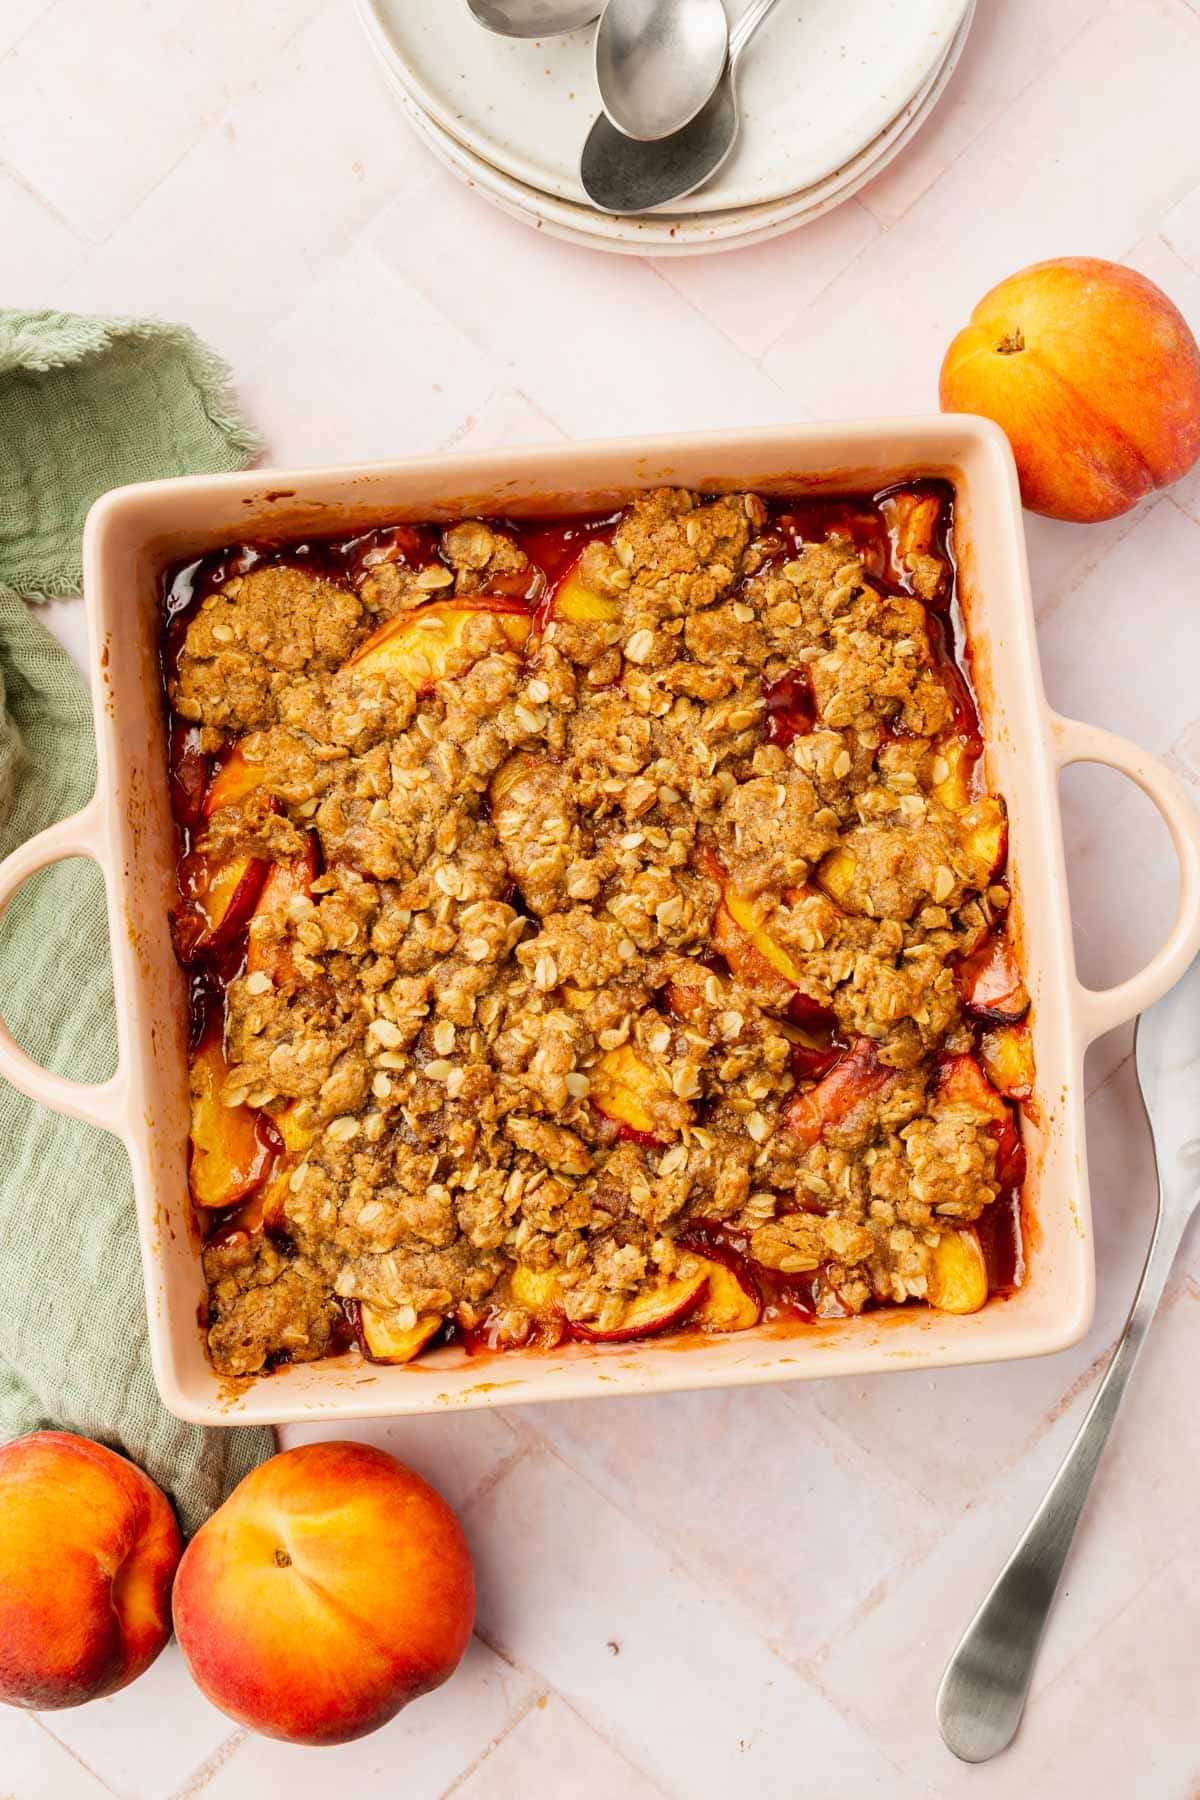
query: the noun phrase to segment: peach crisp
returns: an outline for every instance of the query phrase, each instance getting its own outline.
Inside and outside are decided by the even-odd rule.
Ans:
[[[369,1359],[400,1363],[454,1337],[498,1347],[631,1340],[666,1330],[737,1331],[782,1314],[804,1323],[912,1301],[969,1312],[1021,1279],[1019,1107],[1032,1093],[1028,997],[1008,930],[1006,808],[985,785],[979,718],[955,648],[951,489],[919,482],[872,497],[784,499],[655,489],[605,519],[388,526],[344,541],[228,549],[175,572],[164,609],[172,788],[181,844],[174,941],[193,982],[191,1194],[205,1233],[209,1349],[217,1370],[238,1376],[359,1347]]]

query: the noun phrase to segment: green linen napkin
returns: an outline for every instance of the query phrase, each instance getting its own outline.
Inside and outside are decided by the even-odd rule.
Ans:
[[[0,311],[0,856],[87,802],[95,787],[95,759],[89,698],[72,662],[24,602],[79,591],[81,526],[92,501],[109,488],[137,479],[242,468],[257,446],[234,412],[224,366],[185,328],[154,322]],[[193,1531],[243,1475],[275,1447],[268,1430],[205,1430],[177,1421],[161,1404],[150,1373],[140,1264],[126,1152],[109,1134],[42,1109],[0,1081],[0,1440],[48,1425],[74,1431],[122,1449],[172,1495],[185,1531]],[[91,862],[67,861],[27,882],[0,922],[0,1012],[25,1049],[52,1070],[86,1081],[104,1080],[116,1067],[115,1020],[103,878]]]

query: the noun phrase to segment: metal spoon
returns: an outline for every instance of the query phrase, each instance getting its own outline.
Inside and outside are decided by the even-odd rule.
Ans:
[[[937,1698],[937,1718],[947,1746],[964,1761],[983,1762],[1007,1747],[1018,1730],[1041,1639],[1092,1479],[1187,1226],[1200,1200],[1200,960],[1196,961],[1173,991],[1143,1015],[1137,1027],[1135,1061],[1143,1099],[1152,1126],[1159,1182],[1158,1213],[1139,1287],[1124,1332],[1077,1436],[1037,1513],[964,1635],[947,1668]]]
[[[567,33],[586,26],[597,18],[601,9],[600,0],[468,0],[469,9],[478,23],[498,34],[516,38],[540,38]]]
[[[725,75],[699,115],[682,130],[651,144],[629,139],[603,115],[596,120],[583,147],[580,170],[582,183],[590,199],[601,210],[621,214],[639,213],[684,197],[711,179],[728,158],[740,129],[735,90],[736,67],[752,35],[775,5],[777,0],[752,0],[731,31]]]
[[[595,40],[595,69],[602,104],[607,117],[618,130],[638,141],[659,140],[689,125],[711,97],[724,72],[729,48],[729,28],[722,0],[608,0]]]

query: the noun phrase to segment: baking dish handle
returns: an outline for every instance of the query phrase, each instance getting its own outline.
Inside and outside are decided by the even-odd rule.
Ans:
[[[104,1084],[79,1083],[44,1069],[21,1049],[0,1018],[0,1076],[28,1097],[59,1112],[121,1135],[127,1083],[122,1068]],[[95,800],[83,810],[34,836],[0,862],[0,916],[25,881],[42,869],[68,857],[85,856],[99,861],[96,844],[100,828]]]
[[[1089,1042],[1139,1014],[1175,985],[1200,951],[1200,815],[1182,782],[1159,760],[1128,740],[1099,727],[1051,714],[1050,726],[1058,769],[1085,761],[1110,766],[1128,777],[1151,799],[1168,827],[1179,863],[1180,889],[1177,915],[1165,942],[1147,964],[1134,976],[1104,991],[1093,990],[1076,980],[1076,1008],[1084,1042]]]

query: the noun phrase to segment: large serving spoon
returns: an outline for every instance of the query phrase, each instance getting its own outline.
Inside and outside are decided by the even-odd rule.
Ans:
[[[739,125],[735,83],[738,64],[751,38],[777,0],[752,0],[729,34],[728,58],[723,76],[711,98],[690,125],[657,142],[641,142],[626,136],[603,113],[595,122],[585,142],[581,158],[581,181],[591,201],[602,210],[619,214],[639,213],[684,197],[711,179],[728,158],[738,135]]]
[[[1007,1747],[1018,1729],[1042,1636],[1092,1479],[1187,1226],[1200,1199],[1200,960],[1196,961],[1174,990],[1144,1014],[1137,1027],[1135,1059],[1142,1095],[1152,1129],[1159,1184],[1158,1213],[1139,1287],[1123,1334],[1084,1421],[1050,1489],[1009,1560],[966,1631],[947,1668],[937,1698],[937,1716],[945,1742],[956,1755],[969,1762],[983,1762]]]
[[[498,34],[518,38],[539,38],[571,32],[592,23],[600,12],[600,0],[468,0],[469,9],[478,23]]]
[[[596,78],[605,115],[619,131],[638,141],[660,140],[686,127],[708,102],[721,79],[729,50],[729,28],[722,0],[608,0],[595,41]]]

